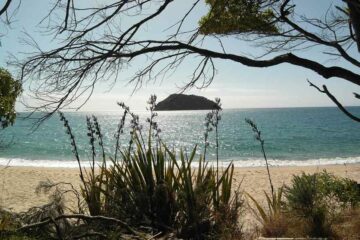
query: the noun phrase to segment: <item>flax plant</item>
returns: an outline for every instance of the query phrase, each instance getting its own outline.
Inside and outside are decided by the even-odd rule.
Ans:
[[[265,190],[264,193],[266,200],[266,207],[264,207],[253,197],[250,194],[246,193],[247,196],[251,201],[254,204],[255,208],[250,207],[255,216],[262,226],[262,233],[264,237],[282,237],[287,233],[289,225],[285,211],[285,202],[282,200],[283,196],[283,192],[284,188],[281,187],[270,196]]]
[[[266,200],[267,205],[268,206],[264,207],[253,197],[250,194],[246,193],[247,196],[251,201],[254,204],[255,208],[250,207],[253,212],[262,225],[262,234],[267,237],[281,237],[287,232],[288,228],[288,223],[285,218],[285,204],[282,199],[283,193],[283,187],[281,187],[275,191],[273,185],[270,173],[269,165],[267,160],[267,156],[265,150],[265,142],[261,135],[261,131],[257,127],[256,123],[249,119],[245,119],[245,121],[251,128],[254,133],[256,140],[260,143],[261,151],[265,160],[268,177],[269,182],[271,190],[271,196],[265,190],[264,193]]]
[[[72,148],[72,151],[78,164],[80,177],[82,183],[84,188],[85,198],[88,198],[88,192],[87,187],[85,183],[86,182],[85,179],[82,166],[81,165],[80,157],[75,139],[75,137],[69,124],[68,120],[67,120],[62,112],[59,112],[60,120],[61,121],[62,121],[64,126],[66,130],[66,134],[69,135],[70,139],[70,144]]]
[[[193,148],[189,156],[182,150],[178,153],[174,150],[170,150],[159,136],[160,130],[156,121],[157,112],[155,114],[156,96],[154,95],[148,100],[150,116],[147,120],[150,128],[145,142],[138,116],[131,112],[125,104],[118,103],[124,110],[124,114],[121,119],[116,134],[116,152],[113,158],[109,158],[112,164],[106,166],[106,156],[100,126],[96,118],[87,118],[88,132],[92,154],[91,173],[81,177],[85,189],[83,193],[91,215],[100,214],[121,220],[133,227],[150,227],[153,232],[175,232],[178,237],[190,239],[219,238],[226,236],[241,236],[241,227],[238,223],[238,219],[243,202],[239,192],[232,193],[232,183],[234,168],[232,162],[220,175],[217,169],[205,163],[205,156],[196,154],[197,145]],[[120,136],[123,132],[126,115],[131,116],[130,125],[131,129],[129,147],[122,150],[119,146]],[[95,157],[102,157],[104,163],[99,165],[99,171],[94,171]],[[216,127],[220,119],[219,112],[214,112],[216,119],[212,126]],[[95,141],[99,143],[101,154],[96,156]],[[195,170],[191,164],[197,160],[199,166]],[[77,153],[80,168],[80,159]],[[153,144],[155,138],[156,144]]]
[[[95,216],[100,215],[103,211],[104,206],[103,201],[107,201],[101,198],[106,196],[104,189],[104,179],[106,167],[106,163],[105,154],[100,126],[98,122],[96,117],[91,118],[89,117],[86,118],[87,128],[87,135],[89,139],[90,147],[91,151],[90,172],[86,171],[81,165],[81,162],[76,142],[70,126],[68,121],[65,117],[63,113],[59,113],[61,122],[62,121],[66,129],[66,133],[70,136],[71,145],[73,148],[72,152],[73,152],[78,163],[79,170],[80,174],[80,178],[82,183],[81,190],[89,211],[90,215]],[[99,144],[102,150],[102,164],[99,169],[99,174],[97,174],[95,170],[96,164],[96,149],[95,142],[98,137]]]
[[[204,126],[205,126],[204,139],[204,151],[203,155],[204,157],[204,161],[206,160],[207,148],[209,147],[209,143],[208,140],[209,134],[213,129],[211,125],[211,123],[213,116],[213,112],[210,112],[206,114]]]
[[[101,197],[102,195],[103,177],[105,172],[106,166],[105,152],[103,147],[102,136],[99,125],[95,116],[93,119],[87,116],[86,120],[89,140],[90,145],[92,161],[90,163],[90,172],[86,172],[87,176],[87,180],[84,184],[88,186],[87,191],[89,192],[86,194],[87,198],[85,198],[89,209],[90,215],[95,216],[102,214],[102,208],[103,206]],[[96,158],[97,156],[95,143],[98,136],[99,144],[103,152],[102,166],[99,169],[100,173],[99,175],[95,172],[96,164]]]
[[[220,110],[221,112],[221,102],[220,98],[217,98],[215,99],[216,107],[213,111],[213,119],[212,124],[215,129],[216,150],[216,158],[217,170],[216,174],[217,178],[217,181],[219,181],[219,172],[218,174],[219,168],[219,141],[218,126],[219,122],[221,119]]]
[[[151,95],[150,99],[147,102],[149,106],[146,110],[150,111],[150,117],[146,119],[149,124],[149,135],[153,134],[152,135],[156,138],[156,143],[157,145],[160,141],[160,135],[161,130],[158,126],[157,121],[156,123],[155,118],[159,115],[155,112],[156,102],[157,98],[156,95]]]
[[[221,116],[220,113],[222,109],[221,108],[221,102],[220,98],[215,98],[215,105],[213,110],[206,115],[205,120],[205,127],[204,140],[205,144],[204,149],[204,160],[205,162],[207,147],[209,146],[208,137],[210,132],[214,129],[215,129],[216,159],[216,181],[219,182],[219,136],[218,131],[219,121],[221,120]],[[215,205],[218,206],[219,192],[220,191],[216,191],[216,195],[214,199],[215,201]]]
[[[265,142],[261,135],[261,131],[258,128],[255,122],[249,119],[245,119],[245,122],[251,127],[253,132],[254,132],[255,139],[259,142],[261,147],[261,151],[263,155],[266,165],[267,172],[272,195],[274,195],[274,189],[270,173],[269,166],[265,150],[265,145],[264,147]]]
[[[128,113],[129,109],[127,108],[123,110],[125,111],[124,112],[122,116],[118,125],[117,130],[115,136],[115,143],[116,141],[115,148],[114,159],[115,163],[117,161],[118,153],[120,149],[120,137],[123,132],[123,131],[125,124],[126,117]]]

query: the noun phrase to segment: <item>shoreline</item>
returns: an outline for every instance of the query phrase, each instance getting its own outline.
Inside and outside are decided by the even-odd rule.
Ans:
[[[360,164],[360,156],[356,156],[354,157],[342,157],[328,158],[308,159],[300,160],[292,159],[294,160],[286,159],[282,160],[274,159],[268,159],[269,166],[274,167],[301,167],[340,165]],[[55,168],[78,169],[78,162],[74,160],[34,160],[15,158],[8,158],[0,157],[0,169],[8,166],[11,167],[23,167],[46,168]],[[255,159],[244,159],[238,160],[226,159],[218,162],[222,166],[226,166],[232,162],[236,168],[248,168],[265,167],[265,162],[263,158],[257,158]],[[81,165],[86,168],[90,166],[89,161],[81,161]],[[211,164],[217,161],[214,159],[206,160]],[[197,167],[197,161],[192,163],[192,167]],[[109,162],[110,166],[111,164],[110,160]],[[102,162],[96,162],[100,164]]]
[[[10,167],[5,168],[0,166],[0,206],[16,212],[22,212],[27,210],[31,207],[38,206],[48,203],[48,195],[42,194],[36,195],[35,190],[40,181],[45,181],[49,180],[55,183],[62,182],[71,183],[78,191],[80,188],[80,181],[78,169],[74,168],[57,168],[35,167]],[[274,187],[277,188],[285,184],[290,184],[293,174],[309,173],[313,173],[325,170],[337,176],[350,178],[360,183],[360,163],[354,163],[356,164],[305,166],[274,166],[270,167],[271,175]],[[265,200],[263,192],[269,190],[268,176],[265,167],[235,167],[234,174],[234,191],[241,184],[240,189],[245,191],[261,201]],[[71,196],[65,200],[71,202]]]

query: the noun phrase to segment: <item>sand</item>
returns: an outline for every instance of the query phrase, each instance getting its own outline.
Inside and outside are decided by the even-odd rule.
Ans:
[[[52,168],[30,167],[9,167],[5,169],[0,166],[0,206],[18,212],[25,211],[31,207],[35,206],[39,206],[48,202],[48,196],[45,194],[36,195],[35,190],[40,181],[45,181],[50,180],[54,182],[65,182],[72,183],[75,187],[79,189],[80,183],[79,174],[77,169],[67,168]],[[329,172],[342,177],[347,177],[360,182],[360,164],[350,164],[348,165],[329,165],[317,166],[295,167],[271,167],[271,173],[274,186],[278,187],[283,184],[290,184],[292,175],[302,173],[300,172],[313,173],[325,169]],[[264,198],[263,190],[269,190],[269,185],[268,178],[265,167],[255,167],[253,168],[236,168],[234,178],[235,186],[242,182],[241,189],[246,191],[256,198],[260,200]]]

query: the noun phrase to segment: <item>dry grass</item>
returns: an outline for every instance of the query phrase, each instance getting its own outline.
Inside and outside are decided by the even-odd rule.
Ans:
[[[344,212],[334,224],[333,229],[336,234],[338,237],[338,239],[357,240],[360,238],[360,209],[358,206],[357,208],[349,209],[345,211]]]

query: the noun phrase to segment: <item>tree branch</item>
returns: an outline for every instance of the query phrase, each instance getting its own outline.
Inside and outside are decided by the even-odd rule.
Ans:
[[[349,55],[341,46],[338,42],[334,41],[328,41],[308,31],[301,27],[297,24],[290,20],[287,16],[289,13],[289,11],[285,9],[290,0],[285,0],[281,7],[280,8],[280,14],[281,12],[280,18],[284,21],[295,30],[304,35],[308,40],[313,41],[320,44],[331,47],[336,49],[342,57],[351,63],[358,67],[360,67],[360,62],[354,58]]]
[[[66,30],[67,30],[69,16],[70,12],[70,8],[72,0],[67,0],[66,12],[64,22],[64,28],[59,32],[61,33],[65,31]]]
[[[231,33],[215,36],[219,41],[221,46],[216,47],[206,43],[206,39],[213,36],[200,35],[197,26],[187,31],[185,22],[197,7],[201,5],[199,0],[193,0],[189,3],[189,8],[182,13],[180,19],[170,26],[166,31],[172,30],[171,34],[161,35],[154,40],[142,39],[146,34],[138,34],[148,31],[151,21],[158,18],[174,0],[160,0],[155,2],[148,0],[122,0],[82,8],[75,8],[72,0],[56,0],[68,3],[56,5],[55,9],[65,10],[66,16],[52,30],[55,35],[64,34],[60,47],[44,52],[36,43],[32,43],[35,48],[35,54],[17,64],[21,67],[21,79],[35,84],[30,84],[30,90],[42,105],[33,109],[52,111],[67,107],[84,93],[89,92],[90,97],[96,83],[100,81],[105,81],[115,75],[115,82],[120,72],[127,69],[135,58],[149,60],[134,74],[130,81],[135,82],[137,88],[144,79],[153,80],[160,74],[165,75],[187,60],[191,60],[192,72],[189,82],[185,87],[199,86],[195,83],[203,81],[202,87],[208,86],[213,80],[216,70],[214,59],[218,59],[230,61],[250,67],[263,68],[275,66],[286,63],[313,71],[326,79],[336,77],[360,86],[360,76],[359,72],[360,60],[354,56],[353,45],[356,41],[349,30],[349,16],[343,11],[337,11],[333,18],[328,18],[328,13],[333,13],[328,9],[324,20],[319,18],[308,18],[295,12],[295,5],[290,5],[290,0],[280,1],[262,1],[265,5],[263,10],[271,10],[274,14],[279,32],[256,34],[256,31],[236,34]],[[252,41],[265,49],[261,57],[252,57],[248,55],[225,52],[221,39],[224,35],[239,40]],[[331,66],[317,62],[312,56],[296,55],[296,50],[316,48],[320,54],[324,54],[324,48],[329,48],[336,51],[330,56],[343,61],[345,64]],[[231,0],[233,4],[238,4],[236,0]],[[355,0],[343,0],[347,3]]]
[[[6,12],[9,7],[11,2],[12,2],[12,0],[8,0],[5,2],[5,6],[4,4],[3,8],[0,9],[0,16]]]
[[[77,219],[86,220],[90,221],[97,220],[112,222],[121,226],[131,233],[137,236],[138,236],[142,235],[133,229],[126,223],[118,219],[102,216],[90,216],[82,214],[78,214],[68,215],[65,214],[52,218],[49,217],[40,222],[29,224],[17,229],[18,232],[24,231],[28,229],[41,227],[55,221],[55,222],[62,219]]]
[[[314,84],[308,80],[307,80],[310,86],[315,88],[316,89],[320,92],[326,94],[337,106],[343,113],[351,119],[357,122],[360,122],[360,118],[354,115],[347,110],[335,97],[335,96],[330,93],[325,85],[321,86],[324,88],[322,89]]]
[[[360,2],[355,0],[343,0],[348,3],[347,4],[350,11],[350,14],[351,24],[354,30],[356,38],[355,37],[359,53],[360,51]]]
[[[163,42],[149,41],[149,43],[158,43],[163,44],[158,46],[144,48],[140,50],[126,53],[115,53],[111,57],[126,58],[132,58],[149,53],[161,52],[165,51],[184,50],[189,50],[199,54],[205,57],[215,58],[237,62],[250,67],[255,67],[262,68],[274,66],[284,63],[288,63],[312,70],[327,79],[334,77],[338,77],[349,81],[355,84],[360,86],[360,75],[343,68],[335,66],[331,67],[326,67],[323,65],[314,61],[307,59],[301,58],[291,53],[280,55],[268,60],[256,60],[248,58],[244,56],[219,52],[214,51],[197,47],[179,42],[170,42],[172,41]]]

